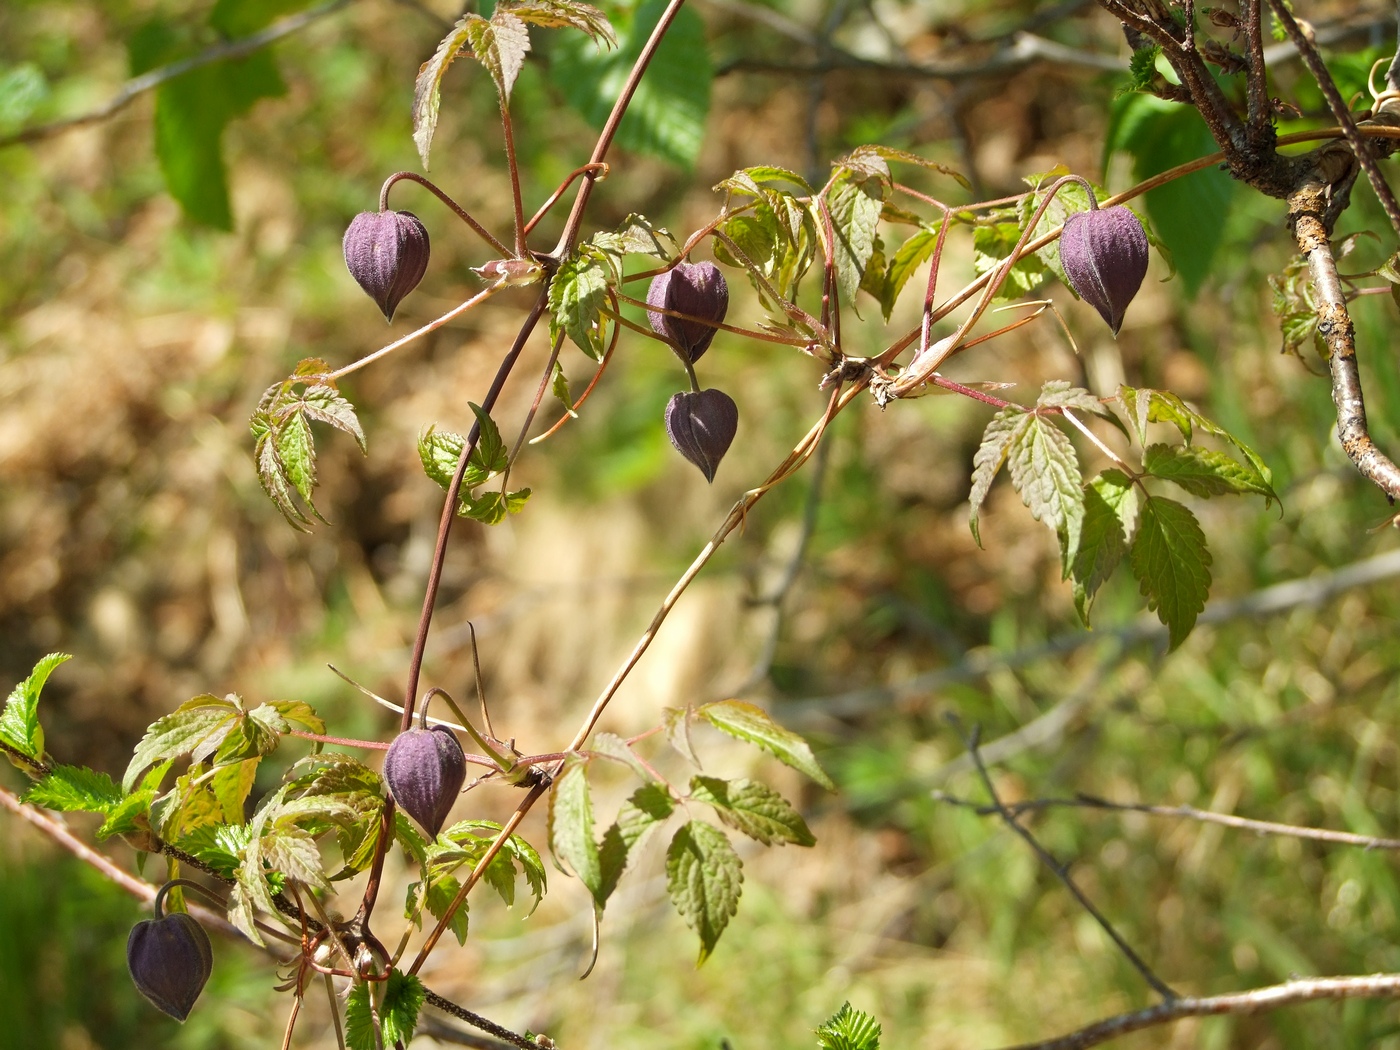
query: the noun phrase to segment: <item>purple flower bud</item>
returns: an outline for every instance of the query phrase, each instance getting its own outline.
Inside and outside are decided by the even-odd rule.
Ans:
[[[160,918],[138,922],[130,932],[127,948],[128,968],[135,986],[158,1009],[181,1022],[185,1020],[206,983],[212,968],[212,953],[209,938],[203,929],[189,914],[173,912]]]
[[[444,725],[435,725],[428,729],[411,729],[399,734],[388,749],[383,768],[383,776],[396,803],[434,839],[441,829],[465,780],[466,768],[463,750],[454,733]]]
[[[387,320],[391,320],[397,305],[421,280],[428,265],[430,249],[428,234],[422,222],[411,212],[360,212],[346,230],[343,242],[344,257],[350,273],[364,290],[379,306]]]
[[[716,322],[722,322],[727,312],[729,297],[726,279],[712,262],[705,261],[694,264],[683,262],[652,280],[647,293],[647,305],[671,310]],[[693,364],[706,352],[718,329],[699,322],[649,311],[650,324],[656,333],[676,343]]]
[[[1141,222],[1127,206],[1117,206],[1073,214],[1065,221],[1060,241],[1060,259],[1070,286],[1082,298],[1096,308],[1116,336],[1120,329],[1126,309],[1140,287],[1148,267],[1148,241]]]
[[[734,401],[721,390],[711,388],[703,391],[677,393],[669,400],[665,412],[665,425],[672,444],[684,457],[698,467],[709,482],[713,481],[718,465],[733,441],[738,425],[738,409]]]

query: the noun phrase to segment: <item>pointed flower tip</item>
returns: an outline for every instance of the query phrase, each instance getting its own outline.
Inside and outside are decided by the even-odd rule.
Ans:
[[[712,388],[703,391],[676,393],[668,402],[665,412],[665,424],[671,443],[685,458],[699,468],[709,483],[713,482],[718,466],[731,444],[737,431],[738,409],[734,401],[721,390]]]
[[[348,270],[362,288],[379,306],[387,321],[391,321],[397,306],[421,281],[429,262],[430,246],[428,234],[422,222],[411,212],[382,211],[358,213],[347,229],[343,241],[344,257]]]
[[[672,269],[654,278],[648,288],[647,301],[649,306],[671,310],[718,323],[724,321],[729,301],[727,283],[721,271],[711,262],[704,261],[697,263],[681,262]],[[698,320],[689,320],[649,311],[649,321],[654,331],[679,346],[692,364],[698,360],[710,346],[717,329]]]
[[[1141,223],[1131,209],[1118,204],[1112,207],[1076,213],[1065,221],[1060,243],[1060,258],[1067,279],[1073,291],[1097,310],[1116,336],[1121,328],[1126,310],[1139,289],[1148,268],[1148,240]]]

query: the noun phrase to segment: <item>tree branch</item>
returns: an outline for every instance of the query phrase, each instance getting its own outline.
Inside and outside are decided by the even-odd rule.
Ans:
[[[1376,446],[1369,433],[1356,353],[1354,325],[1350,317],[1329,238],[1327,218],[1333,199],[1330,182],[1312,182],[1295,192],[1289,199],[1290,220],[1300,253],[1306,258],[1315,297],[1319,331],[1328,346],[1333,399],[1338,411],[1337,433],[1343,449],[1362,475],[1382,489],[1392,503],[1400,496],[1400,468]]]
[[[978,749],[978,728],[974,727],[971,733],[962,735],[964,742],[995,811],[1002,821],[1029,845],[1041,861],[1060,881],[1080,905],[1095,920],[1148,985],[1164,998],[1165,1004],[1170,1004],[1179,998],[1176,992],[1156,975],[1118,932],[1114,926],[1082,891],[1069,873],[1068,868],[1043,847],[1031,832],[1021,824],[1002,801],[995,788]],[[950,719],[961,734],[961,729],[955,719]]]
[[[71,129],[105,120],[124,108],[142,94],[195,69],[220,61],[242,58],[271,44],[350,4],[354,0],[333,0],[331,2],[285,18],[252,35],[216,44],[192,56],[149,71],[127,81],[117,93],[101,105],[86,113],[31,127],[0,137],[0,148],[49,138]]]
[[[1361,976],[1295,979],[1277,985],[1210,997],[1182,997],[1141,1010],[1108,1018],[1058,1038],[1019,1045],[1007,1050],[1083,1050],[1130,1033],[1192,1017],[1256,1014],[1302,1003],[1326,999],[1389,998],[1400,996],[1400,974],[1376,974]]]

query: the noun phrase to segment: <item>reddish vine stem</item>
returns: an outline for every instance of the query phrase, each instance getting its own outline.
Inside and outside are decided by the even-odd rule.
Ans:
[[[445,497],[435,548],[407,677],[400,732],[410,729],[428,635],[445,561],[446,549],[468,460],[479,439],[481,426],[474,421],[460,456],[456,470]],[[384,859],[393,841],[395,803],[390,795],[382,808],[379,839],[371,866],[358,917],[363,922],[367,936],[369,920],[376,902],[382,875]],[[483,399],[482,407],[488,414],[494,406],[526,343],[544,313],[547,303],[547,287],[541,292],[522,325],[510,350],[501,361],[489,390]]]
[[[479,426],[474,423],[445,498],[434,555],[410,664],[400,731],[409,728],[430,625],[445,558],[447,543],[468,458],[479,437]],[[633,65],[590,157],[589,165],[602,165],[634,93],[665,34],[682,7],[684,0],[671,0]],[[525,343],[543,315],[549,301],[547,284],[521,327],[511,351],[504,357],[481,407],[490,412]],[[379,839],[359,915],[367,928],[381,881],[384,858],[393,839],[393,799],[385,800]],[[574,247],[596,176],[591,170],[581,183],[564,230],[552,256],[556,264]],[[417,971],[475,880],[469,878],[420,953],[411,972]],[[488,863],[511,833],[503,830],[482,862]],[[526,798],[532,800],[543,792],[543,786],[537,785]],[[473,871],[474,878],[480,878],[481,863]]]
[[[388,199],[390,188],[399,181],[406,180],[415,182],[426,188],[435,195],[465,223],[489,244],[504,256],[510,256],[511,252],[451,197],[434,183],[425,177],[409,171],[400,171],[388,177],[381,188],[379,207],[381,211],[388,210]]]
[[[514,214],[514,255],[518,258],[523,258],[527,255],[525,224],[523,213],[523,202],[510,112],[505,97],[500,97],[500,110],[505,148],[512,192],[512,202]]]

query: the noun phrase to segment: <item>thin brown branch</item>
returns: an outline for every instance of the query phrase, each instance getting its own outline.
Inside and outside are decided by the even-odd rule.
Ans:
[[[1350,112],[1314,43],[1292,15],[1287,6],[1278,0],[1267,0],[1274,13],[1298,48],[1301,58],[1321,90],[1331,112],[1343,130],[1346,139],[1396,233],[1400,235],[1400,206],[1377,165],[1371,146],[1359,132]]]
[[[58,820],[34,806],[21,802],[16,795],[4,788],[0,788],[0,805],[29,823],[80,860],[94,868],[109,880],[145,904],[153,901],[160,887],[128,873],[105,855],[93,849],[76,837]],[[204,926],[229,936],[244,939],[244,935],[220,913],[197,903],[189,902],[186,907]]]
[[[254,34],[214,45],[192,56],[149,71],[126,82],[118,92],[101,105],[85,113],[34,126],[0,137],[0,148],[46,139],[75,128],[103,121],[120,111],[141,95],[192,70],[220,61],[243,58],[275,42],[348,5],[353,0],[335,0],[329,3],[282,19]]]
[[[1400,997],[1400,973],[1322,978],[1299,978],[1276,985],[1210,997],[1182,997],[1141,1010],[1110,1017],[1063,1036],[1019,1045],[1007,1050],[1084,1050],[1133,1032],[1175,1022],[1190,1017],[1258,1014],[1302,1003],[1328,999],[1383,998]]]
[[[975,726],[970,734],[964,734],[964,743],[996,813],[1004,823],[1029,845],[1041,861],[1060,881],[1085,911],[1095,920],[1148,985],[1161,995],[1167,1004],[1180,998],[1176,992],[1156,975],[1119,933],[1107,918],[1081,890],[1070,874],[1067,866],[1054,857],[1016,817],[1001,800],[978,749],[978,730]]]
[[[425,1002],[438,1009],[498,1038],[508,1044],[526,1050],[546,1050],[547,1044],[534,1041],[516,1033],[479,1014],[460,1006],[430,989],[425,989]],[[487,1043],[488,1046],[499,1045]]]

